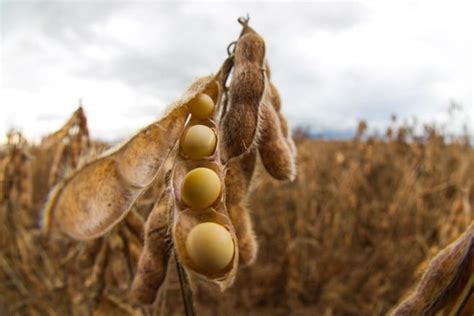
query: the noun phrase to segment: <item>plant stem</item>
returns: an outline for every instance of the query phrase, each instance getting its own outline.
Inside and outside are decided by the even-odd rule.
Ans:
[[[196,314],[194,308],[192,292],[191,288],[190,288],[186,272],[183,268],[176,253],[175,254],[175,258],[180,284],[181,291],[184,305],[185,309],[185,315],[188,316],[195,316]]]

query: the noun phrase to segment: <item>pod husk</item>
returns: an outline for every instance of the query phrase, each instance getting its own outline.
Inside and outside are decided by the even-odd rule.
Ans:
[[[57,229],[73,238],[82,240],[95,238],[102,235],[123,219],[138,196],[148,187],[159,172],[161,167],[181,135],[188,116],[188,110],[186,104],[199,93],[205,92],[215,99],[218,93],[218,88],[213,76],[208,76],[196,80],[178,101],[173,104],[163,118],[140,131],[124,143],[106,152],[98,158],[83,167],[61,182],[52,190],[43,213],[43,227],[47,232],[51,228]]]
[[[204,167],[212,169],[220,177],[222,188],[224,185],[224,180],[223,176],[224,168],[220,162],[219,150],[220,142],[216,128],[216,124],[214,120],[219,114],[218,108],[222,98],[221,87],[217,80],[213,80],[213,84],[204,92],[210,95],[216,105],[216,109],[212,117],[206,120],[195,120],[191,117],[184,128],[182,135],[190,127],[197,124],[205,125],[211,128],[216,135],[216,148],[213,154],[207,157],[197,160],[190,159],[185,155],[181,149],[181,144],[179,147],[178,155],[175,157],[174,164],[171,176],[172,182],[172,194],[174,198],[174,203],[182,210],[188,208],[181,200],[181,184],[184,177],[190,170],[200,167]],[[215,203],[211,207],[216,207],[220,202],[222,198],[222,191]]]
[[[229,105],[221,123],[222,158],[224,162],[241,155],[250,150],[253,146],[258,138],[259,112],[259,106],[265,90],[264,57],[265,59],[265,42],[255,31],[245,24],[243,30],[236,45],[234,63],[234,71],[229,90]]]
[[[199,211],[188,209],[183,211],[175,210],[172,232],[175,249],[181,262],[190,276],[195,278],[203,285],[210,288],[216,288],[223,291],[233,284],[237,272],[239,256],[237,240],[233,226],[229,218],[225,208],[218,210],[211,208],[205,210]],[[234,254],[233,258],[227,267],[221,271],[214,271],[204,270],[193,263],[188,254],[186,248],[186,239],[188,234],[193,227],[204,222],[211,222],[219,224],[226,228],[230,233],[233,240],[234,248]]]
[[[278,180],[293,180],[296,176],[296,166],[295,157],[282,132],[279,119],[274,107],[266,103],[261,104],[262,112],[262,126],[259,145],[259,153],[263,164],[268,173],[274,178]]]
[[[472,309],[472,297],[469,303],[470,297],[474,288],[474,223],[473,222],[461,236],[442,250],[433,258],[421,279],[417,287],[391,314],[393,316],[416,315],[467,315],[468,309]]]
[[[251,265],[256,259],[258,248],[258,244],[252,227],[252,223],[249,212],[249,209],[245,206],[256,164],[257,152],[254,150],[232,160],[227,164],[225,176],[225,182],[226,190],[225,203],[231,220],[234,226],[238,243],[240,262],[246,266]]]
[[[233,205],[227,208],[235,230],[236,237],[238,242],[239,254],[240,261],[243,265],[248,266],[254,263],[256,259],[258,250],[258,245],[254,231],[252,225],[248,209],[241,204]]]
[[[145,228],[145,242],[138,263],[137,272],[134,278],[131,292],[132,296],[135,300],[145,304],[150,304],[154,302],[158,291],[162,284],[165,278],[169,259],[172,247],[169,226],[170,206],[168,194],[163,194],[160,200],[156,202],[147,220]]]
[[[87,121],[82,107],[80,106],[72,115],[69,119],[60,129],[53,133],[42,139],[41,144],[43,147],[47,148],[51,147],[55,145],[64,139],[69,133],[71,128],[76,125],[82,126],[86,128],[84,129],[87,133]]]
[[[257,151],[254,150],[236,159],[229,161],[226,167],[225,179],[226,193],[226,205],[228,210],[232,205],[236,205],[244,201],[248,193],[255,169],[257,155]]]
[[[267,77],[267,87],[265,101],[273,106],[277,114],[283,136],[289,147],[293,156],[296,158],[297,153],[296,146],[293,139],[292,139],[288,123],[285,117],[281,111],[282,104],[281,103],[281,98],[278,90],[271,80],[271,69],[268,61],[265,61],[265,69]]]
[[[171,177],[172,181],[172,192],[174,207],[172,226],[172,233],[175,249],[178,259],[192,279],[197,281],[205,287],[222,291],[229,287],[234,281],[238,266],[239,255],[238,252],[238,244],[234,229],[225,205],[225,168],[222,164],[219,150],[220,146],[220,141],[215,121],[220,115],[221,109],[222,95],[219,82],[216,77],[217,98],[213,98],[216,105],[216,110],[213,116],[207,120],[195,120],[191,119],[186,125],[186,129],[195,124],[202,124],[208,126],[216,133],[217,139],[216,148],[215,152],[211,155],[198,160],[191,160],[181,152],[176,156]],[[221,271],[212,271],[204,270],[195,265],[189,257],[187,253],[185,243],[188,234],[193,227],[202,222],[213,222],[224,226],[231,234],[234,246],[234,257],[227,267]],[[205,209],[192,209],[183,203],[181,197],[181,184],[186,174],[190,171],[199,167],[203,167],[208,168],[216,172],[220,179],[221,183],[221,191],[215,202],[209,207]]]

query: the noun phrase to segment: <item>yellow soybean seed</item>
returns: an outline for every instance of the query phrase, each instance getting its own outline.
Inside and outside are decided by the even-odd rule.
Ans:
[[[181,194],[183,202],[190,207],[201,209],[211,206],[217,199],[221,191],[221,181],[218,175],[212,169],[200,167],[190,171],[184,178],[181,187]]]
[[[234,246],[232,238],[228,230],[218,224],[211,222],[204,222],[206,223],[201,223],[192,228],[186,239],[186,249],[191,261],[201,268],[210,271],[218,271],[224,269],[229,264],[233,257],[234,253]]]
[[[188,108],[193,117],[200,120],[206,119],[210,117],[214,111],[214,102],[211,97],[206,94],[202,93],[200,93],[187,104]]]
[[[194,125],[188,129],[182,139],[181,143],[181,147],[183,151],[186,155],[192,159],[200,159],[204,157],[209,156],[213,154],[215,150],[217,141],[216,136],[213,130],[207,126],[203,125]]]

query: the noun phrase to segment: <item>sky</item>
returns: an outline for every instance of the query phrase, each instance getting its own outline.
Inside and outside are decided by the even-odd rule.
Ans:
[[[272,67],[272,78],[282,96],[284,112],[292,127],[308,127],[314,134],[346,136],[355,131],[359,119],[365,119],[372,128],[381,130],[388,125],[391,114],[396,114],[400,122],[416,120],[422,123],[435,123],[446,128],[448,132],[461,133],[464,124],[474,133],[472,1],[379,1],[356,2],[230,2],[181,2],[119,1],[0,1],[0,136],[11,128],[18,128],[28,137],[36,140],[60,127],[77,107],[81,98],[87,116],[92,137],[113,142],[126,138],[142,127],[159,118],[166,106],[178,98],[195,78],[216,72],[227,55],[226,46],[238,37],[240,26],[236,21],[239,16],[250,15],[250,24],[265,38],[268,60]],[[463,107],[453,116],[448,116],[448,107],[452,101]]]

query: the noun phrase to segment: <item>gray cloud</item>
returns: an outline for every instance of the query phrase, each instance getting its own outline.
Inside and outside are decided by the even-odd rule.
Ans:
[[[437,48],[446,50],[446,56],[439,60],[426,60],[415,53],[423,55],[430,47],[413,48],[413,61],[404,54],[402,45],[411,45],[409,35],[402,25],[385,24],[376,9],[356,2],[296,3],[184,3],[64,2],[27,3],[2,3],[2,43],[5,49],[2,56],[4,88],[31,93],[38,93],[60,84],[61,77],[88,83],[107,83],[128,88],[140,96],[123,112],[138,119],[148,118],[157,112],[155,102],[168,103],[175,99],[194,78],[217,70],[226,55],[225,47],[239,35],[240,27],[236,22],[236,17],[250,13],[252,25],[265,37],[274,80],[280,88],[285,105],[284,110],[293,125],[311,126],[315,131],[346,131],[354,127],[358,119],[364,118],[376,124],[387,121],[391,113],[430,118],[443,111],[450,97],[457,98],[457,83],[449,77],[450,63],[466,63],[466,60],[449,60],[459,57],[455,51],[445,47],[441,36],[450,37],[451,33],[441,34]],[[417,32],[418,43],[434,45],[430,36],[415,23],[410,31]],[[403,53],[385,56],[391,49],[398,49]],[[118,125],[123,136],[131,132]],[[392,14],[404,14],[404,8]],[[386,28],[378,33],[376,27]],[[107,133],[102,125],[100,133]],[[71,95],[74,100],[82,95]]]

